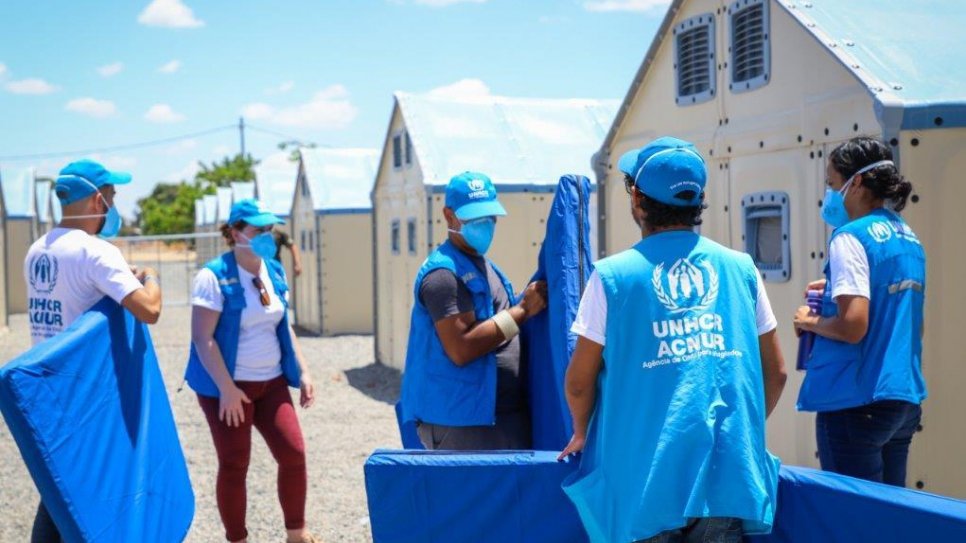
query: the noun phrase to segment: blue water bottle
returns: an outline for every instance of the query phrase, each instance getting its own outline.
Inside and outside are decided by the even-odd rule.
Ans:
[[[810,358],[815,338],[815,332],[803,332],[799,339],[799,345],[796,364],[797,371],[806,371],[808,360]],[[806,303],[814,313],[820,313],[822,305],[823,291],[819,290],[808,290],[806,296]]]

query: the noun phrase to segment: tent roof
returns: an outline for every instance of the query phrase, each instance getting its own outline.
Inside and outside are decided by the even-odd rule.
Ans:
[[[255,182],[231,182],[232,200],[234,202],[245,199],[255,198]]]
[[[317,211],[327,211],[357,209],[371,209],[370,193],[376,176],[379,151],[375,149],[300,149],[303,170],[312,195],[313,208]]]
[[[37,208],[38,220],[42,223],[48,223],[51,218],[51,200],[57,198],[52,196],[52,183],[48,180],[43,180],[35,182],[35,195]]]
[[[216,189],[217,205],[217,213],[216,222],[220,224],[227,221],[233,201],[232,199],[233,193],[231,188],[227,187],[219,187]]]
[[[2,187],[6,216],[10,218],[35,218],[35,194],[34,168],[27,168],[5,168],[0,171],[0,183]]]
[[[425,184],[445,185],[453,175],[469,170],[485,172],[496,184],[555,185],[563,174],[579,174],[593,178],[590,158],[599,147],[619,105],[616,100],[556,99],[531,99],[498,97],[458,100],[396,92],[395,97],[411,139],[415,156],[422,169]],[[389,134],[388,145],[395,134]]]
[[[203,224],[209,225],[213,224],[217,224],[217,214],[218,198],[216,194],[203,195],[204,213],[205,222]]]
[[[262,160],[255,168],[255,172],[259,198],[273,213],[283,217],[288,217],[291,211],[298,171],[298,163],[290,159],[290,152],[281,152],[269,156]]]

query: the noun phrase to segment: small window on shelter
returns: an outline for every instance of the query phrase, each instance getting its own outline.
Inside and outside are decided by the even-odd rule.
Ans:
[[[770,282],[785,282],[791,279],[789,216],[789,198],[786,192],[760,192],[747,195],[742,199],[742,208],[744,229],[743,238],[746,252],[751,255],[764,280]]]
[[[716,84],[715,71],[715,39],[714,14],[707,13],[684,20],[674,28],[675,46],[675,55],[676,103],[680,106],[695,104],[710,100],[714,97]]]
[[[416,218],[409,218],[407,222],[407,237],[408,251],[410,255],[416,255],[417,251]]]
[[[392,221],[391,226],[391,249],[393,254],[400,254],[400,221],[397,219]]]
[[[398,134],[393,137],[392,141],[393,153],[393,167],[397,169],[402,167],[402,135]]]
[[[737,0],[728,9],[730,28],[730,70],[731,82],[728,87],[735,93],[756,89],[768,83],[770,75],[769,4],[767,0]]]

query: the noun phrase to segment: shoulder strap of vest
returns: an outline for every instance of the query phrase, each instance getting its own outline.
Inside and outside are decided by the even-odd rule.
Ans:
[[[281,297],[286,292],[289,290],[285,273],[284,266],[279,261],[272,259],[266,259],[265,263],[277,294]]]
[[[219,287],[226,300],[234,300],[244,308],[244,291],[239,279],[238,266],[233,252],[229,251],[208,262],[205,267],[212,271],[218,281]]]

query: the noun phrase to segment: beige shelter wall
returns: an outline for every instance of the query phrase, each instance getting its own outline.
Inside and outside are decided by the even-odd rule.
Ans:
[[[604,197],[607,205],[605,254],[612,254],[634,244],[640,237],[629,217],[629,197],[623,188],[623,174],[615,168],[621,153],[662,135],[672,135],[694,142],[710,168],[701,234],[733,248],[744,251],[741,199],[752,192],[785,191],[790,197],[791,276],[788,281],[765,283],[779,326],[779,336],[789,376],[783,397],[768,424],[768,446],[787,463],[816,466],[813,415],[798,413],[794,406],[803,375],[794,370],[798,342],[789,323],[794,310],[801,304],[806,282],[821,276],[827,232],[820,218],[819,202],[824,194],[825,164],[828,150],[839,142],[862,133],[878,135],[881,130],[875,118],[872,99],[861,84],[783,10],[771,4],[771,81],[761,88],[741,93],[729,91],[730,73],[723,63],[727,55],[730,29],[725,9],[716,16],[716,48],[720,57],[716,98],[703,104],[680,107],[675,105],[674,50],[673,35],[667,35],[619,130],[612,149]],[[675,22],[728,5],[724,2],[696,1],[686,3]]]
[[[966,215],[961,207],[966,200],[966,186],[961,182],[966,167],[966,127],[917,131],[905,131],[900,134],[900,165],[902,173],[913,183],[915,197],[908,204],[903,214],[922,242],[927,258],[927,276],[924,347],[922,366],[929,395],[923,406],[922,430],[913,440],[910,455],[907,484],[916,489],[920,483],[925,491],[966,499],[966,471],[961,466],[966,455],[966,434],[963,430],[962,417],[966,410],[966,367],[963,363],[963,324],[958,315],[966,303],[966,291],[962,271],[966,266],[966,253],[963,238],[966,231]]]
[[[372,213],[322,215],[319,219],[318,238],[321,242],[322,330],[323,335],[352,334],[371,334],[373,330],[372,231]]]
[[[32,219],[6,219],[6,248],[7,310],[8,314],[23,313],[27,312],[27,295],[26,282],[24,276],[24,262],[30,246],[34,240],[33,231],[34,227]]]
[[[318,251],[319,241],[316,229],[316,220],[310,196],[304,190],[304,177],[300,176],[295,191],[291,220],[292,240],[300,248],[302,273],[298,276],[290,276],[290,281],[293,285],[292,299],[296,300],[295,307],[296,324],[302,329],[317,334],[322,333],[319,293],[320,270],[318,264],[319,253]],[[310,233],[314,233],[315,243],[310,243]]]
[[[7,285],[7,276],[9,272],[7,267],[8,257],[6,248],[9,244],[6,235],[4,221],[0,221],[0,285]],[[7,327],[9,321],[8,317],[7,288],[0,288],[0,329]],[[22,276],[22,267],[20,273]]]
[[[413,299],[412,287],[417,271],[428,254],[427,197],[418,155],[414,155],[412,164],[395,168],[392,163],[392,137],[406,129],[397,106],[393,113],[373,192],[375,260],[373,266],[376,281],[375,352],[377,361],[400,369],[404,366],[411,308]],[[416,219],[416,254],[410,254],[407,245],[407,221],[410,217]],[[391,226],[394,220],[400,223],[400,245],[398,253],[393,253],[391,246]]]

